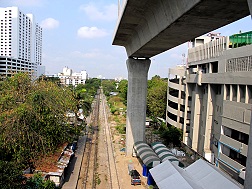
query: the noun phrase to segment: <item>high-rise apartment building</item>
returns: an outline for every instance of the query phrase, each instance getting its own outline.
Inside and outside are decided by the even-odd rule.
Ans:
[[[41,66],[42,62],[42,28],[36,23],[33,14],[25,14],[20,11],[17,7],[8,7],[6,8],[0,8],[0,48],[1,46],[0,55],[0,75],[5,77],[17,72],[28,72],[32,75],[36,77],[37,73],[38,66]]]
[[[227,37],[223,37],[213,34],[207,37],[199,37],[192,41],[193,47],[188,50],[188,63],[186,72],[172,71],[173,75],[179,75],[176,80],[170,80],[171,87],[178,93],[170,91],[168,94],[167,113],[167,123],[183,129],[183,142],[195,151],[242,183],[243,182],[248,150],[248,142],[249,138],[252,96],[252,32],[246,32]],[[183,119],[178,119],[178,115],[182,115]],[[186,80],[182,80],[185,76]]]

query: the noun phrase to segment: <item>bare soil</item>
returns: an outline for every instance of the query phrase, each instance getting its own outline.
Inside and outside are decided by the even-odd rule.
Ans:
[[[140,163],[136,157],[126,157],[124,151],[120,151],[125,147],[125,135],[119,133],[115,128],[119,124],[113,120],[113,115],[109,111],[107,104],[106,106],[107,113],[108,119],[107,123],[109,126],[112,139],[111,141],[112,143],[113,152],[117,175],[117,178],[112,179],[108,170],[109,166],[108,163],[108,153],[106,149],[106,145],[112,145],[110,144],[106,144],[105,133],[104,128],[106,124],[104,118],[100,115],[100,128],[99,132],[98,153],[98,158],[97,163],[98,165],[97,174],[99,178],[99,185],[97,182],[96,188],[102,189],[109,188],[116,188],[111,183],[113,179],[118,179],[119,186],[115,189],[146,188],[146,178],[141,176],[142,184],[140,185],[131,185],[131,178],[128,172],[128,163],[132,163],[137,171],[141,174],[142,172],[142,167]],[[124,115],[117,115],[117,118],[125,123],[126,121]],[[112,175],[115,177],[115,174],[111,174]]]

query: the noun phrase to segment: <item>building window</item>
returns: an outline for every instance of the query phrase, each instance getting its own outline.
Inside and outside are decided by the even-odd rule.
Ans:
[[[246,90],[246,86],[244,85],[239,85],[240,93],[240,102],[245,103],[245,98]]]
[[[248,99],[248,103],[252,104],[252,86],[250,85],[247,86]]]
[[[221,95],[222,85],[217,85],[217,90],[216,94],[219,95]]]
[[[217,62],[213,62],[211,63],[212,69],[212,73],[218,73],[218,62],[216,61]]]
[[[237,101],[237,85],[232,85],[232,101]]]
[[[226,91],[226,100],[230,100],[230,85],[225,85]]]

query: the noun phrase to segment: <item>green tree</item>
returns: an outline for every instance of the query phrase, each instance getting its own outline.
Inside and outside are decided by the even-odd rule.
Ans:
[[[102,80],[101,86],[102,84],[103,91],[106,96],[109,96],[110,94],[110,92],[114,92],[118,91],[116,89],[116,82],[113,80]]]
[[[58,145],[71,140],[74,136],[80,132],[80,127],[67,124],[66,112],[71,111],[76,112],[77,103],[73,96],[71,91],[66,88],[62,88],[53,82],[43,81],[39,81],[31,82],[30,78],[28,74],[20,73],[6,79],[0,86],[0,152],[4,152],[1,155],[0,160],[5,161],[14,162],[21,167],[34,166],[34,160],[36,160],[39,155],[52,152],[56,149]]]
[[[61,82],[59,77],[48,77],[44,75],[41,75],[39,78],[39,80],[50,81],[55,83],[60,86]]]
[[[148,81],[147,101],[147,116],[154,117],[154,118],[157,117],[165,118],[166,105],[167,93],[167,80],[165,79],[163,79],[156,75],[157,76],[152,77],[152,79]]]
[[[121,98],[123,98],[123,102],[126,106],[127,104],[127,96],[128,82],[127,80],[121,80],[118,85],[118,91]]]
[[[21,188],[25,179],[22,175],[22,172],[18,166],[15,162],[4,161],[0,160],[0,185],[2,189],[12,189]],[[1,154],[2,156],[2,153]]]
[[[175,146],[179,146],[181,145],[182,135],[182,130],[175,127],[176,126],[171,126],[165,127],[167,126],[163,127],[165,126],[162,127],[160,128],[164,128],[160,130],[161,134],[161,137],[166,141],[164,142],[168,145],[172,143]],[[163,124],[165,124],[164,122]]]
[[[97,78],[93,78],[86,80],[85,87],[85,88],[92,97],[94,97],[97,92],[97,91],[101,85],[101,80]]]
[[[56,186],[53,181],[48,180],[44,180],[41,174],[35,174],[35,175],[27,180],[24,188],[27,189],[55,189],[56,187]]]
[[[78,108],[79,108],[83,109],[83,113],[85,116],[89,115],[89,114],[91,110],[91,105],[94,98],[91,94],[88,93],[87,89],[86,89],[84,84],[80,84],[75,87],[73,92],[75,97],[78,102]]]

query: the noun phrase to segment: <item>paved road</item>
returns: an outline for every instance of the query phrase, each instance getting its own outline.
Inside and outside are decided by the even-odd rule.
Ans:
[[[84,152],[85,148],[85,145],[87,137],[86,135],[84,136],[79,137],[78,143],[77,145],[78,147],[75,153],[75,155],[72,159],[70,165],[67,167],[64,181],[65,181],[62,187],[62,189],[75,189],[77,186],[78,179],[80,171],[80,169]]]

